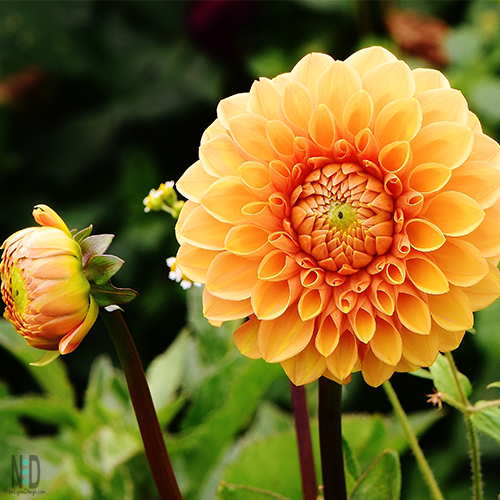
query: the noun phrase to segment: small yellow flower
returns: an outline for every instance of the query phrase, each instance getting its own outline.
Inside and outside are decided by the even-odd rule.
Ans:
[[[164,211],[171,214],[174,219],[177,219],[184,204],[184,202],[177,199],[177,195],[174,189],[174,182],[172,181],[160,184],[159,189],[151,189],[147,197],[143,201],[145,208],[144,210],[146,213],[152,211]]]
[[[75,241],[63,220],[51,209],[44,205],[38,205],[33,212],[34,219],[42,227],[29,227],[13,234],[1,245],[4,251],[0,265],[0,273],[2,281],[1,290],[6,309],[4,315],[15,327],[18,332],[26,339],[28,344],[36,348],[51,351],[58,351],[62,354],[70,353],[79,345],[97,318],[98,306],[90,293],[90,285],[82,271],[82,251],[80,245]]]

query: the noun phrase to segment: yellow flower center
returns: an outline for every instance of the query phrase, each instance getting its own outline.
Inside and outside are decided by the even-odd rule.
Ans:
[[[357,214],[356,209],[352,207],[349,203],[333,202],[328,210],[327,214],[327,218],[329,223],[332,228],[335,228],[340,231],[345,231],[353,226],[357,221]]]
[[[25,281],[19,269],[15,267],[12,269],[11,280],[11,285],[12,295],[14,302],[14,306],[18,313],[23,313],[27,305],[27,294],[25,285]]]

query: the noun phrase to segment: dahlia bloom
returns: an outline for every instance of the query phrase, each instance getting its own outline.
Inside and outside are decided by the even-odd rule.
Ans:
[[[203,133],[198,159],[179,180],[177,187],[187,200],[176,226],[180,247],[176,261],[184,276],[204,284],[204,314],[213,324],[248,317],[233,335],[237,346],[246,356],[280,363],[291,380],[299,386],[324,376],[343,384],[349,382],[351,373],[360,370],[367,384],[378,387],[396,371],[405,372],[432,365],[439,351],[455,350],[467,329],[473,327],[473,311],[487,306],[500,296],[500,278],[497,266],[500,256],[500,146],[482,132],[480,124],[460,92],[451,88],[445,76],[434,69],[412,69],[380,46],[360,50],[343,62],[321,53],[307,54],[289,73],[256,81],[248,92],[226,98],[218,105],[216,121]]]
[[[82,271],[82,249],[74,239],[63,220],[51,209],[44,205],[38,205],[33,212],[34,219],[42,227],[30,227],[16,232],[3,243],[3,255],[0,267],[2,297],[6,305],[5,316],[32,347],[49,351],[58,351],[62,354],[70,353],[78,346],[95,322],[99,308],[90,293],[90,285]]]

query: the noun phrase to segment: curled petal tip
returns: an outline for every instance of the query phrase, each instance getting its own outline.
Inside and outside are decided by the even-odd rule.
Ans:
[[[48,226],[56,228],[61,230],[71,237],[71,234],[67,226],[61,217],[52,209],[46,205],[40,204],[35,206],[33,212],[33,216],[36,222],[42,226]]]

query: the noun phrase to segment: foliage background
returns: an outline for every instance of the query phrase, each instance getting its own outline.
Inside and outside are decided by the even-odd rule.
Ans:
[[[71,228],[93,224],[96,232],[117,234],[110,251],[127,261],[114,283],[139,290],[141,296],[126,308],[126,316],[146,367],[172,343],[187,322],[186,293],[168,279],[165,258],[177,252],[172,220],[163,213],[143,213],[142,199],[163,181],[175,179],[196,159],[200,135],[215,117],[217,101],[231,94],[247,91],[255,78],[288,71],[299,58],[311,51],[324,51],[341,60],[360,47],[379,43],[414,66],[438,66],[465,95],[489,135],[500,140],[500,3],[496,1],[360,1],[338,0],[233,1],[229,0],[104,2],[83,0],[76,2],[0,1],[0,183],[1,238],[32,224],[31,207],[44,202],[59,212]],[[165,402],[164,424],[173,436],[181,483],[189,486],[193,474],[209,471],[214,477],[190,497],[204,499],[233,456],[238,456],[239,436],[274,436],[277,441],[290,429],[290,403],[287,384],[280,371],[242,362],[232,349],[230,328],[216,331],[206,326],[193,305],[190,309],[189,349],[184,345],[175,383],[162,382],[171,371],[164,367],[157,387]],[[6,441],[0,447],[0,493],[10,485],[10,454],[28,452],[42,439],[41,460],[63,447],[70,456],[78,456],[78,434],[92,436],[92,424],[105,427],[117,417],[116,408],[127,407],[126,398],[115,408],[112,403],[123,388],[104,353],[117,365],[113,347],[100,321],[76,352],[64,359],[76,406],[88,412],[88,428],[60,426],[61,414],[42,418],[40,413],[0,405],[0,433]],[[104,473],[101,461],[90,471],[75,458],[74,471],[58,472],[57,459],[50,477],[59,478],[46,493],[55,499],[58,488],[63,498],[153,498],[145,463],[134,440],[133,420],[123,419],[133,445]],[[421,442],[447,498],[458,500],[470,498],[470,480],[465,433],[461,416],[447,408],[425,434]],[[459,367],[474,383],[473,401],[491,396],[485,385],[500,378],[499,304],[476,316],[477,335],[468,335],[455,355]],[[200,452],[188,439],[207,438],[210,427],[201,425],[233,389],[235,377],[247,391],[255,390],[255,404],[233,419],[234,431],[220,441],[220,455],[201,456],[197,466],[188,452]],[[0,396],[9,398],[48,393],[9,350],[0,349]],[[387,415],[391,409],[382,390],[367,387],[357,376],[345,391],[344,411]],[[424,395],[432,391],[432,381],[397,374],[392,380],[407,412],[426,411],[435,420]],[[481,436],[488,499],[500,494],[500,443]],[[402,454],[404,500],[424,498],[427,494],[410,453]],[[115,388],[117,393],[99,386],[97,372]],[[214,423],[211,432],[237,412],[229,407],[227,419]],[[88,486],[69,487],[77,475]],[[261,470],[262,466],[249,456],[249,469]],[[374,424],[380,437],[384,432],[371,421],[359,425],[365,430]],[[97,412],[88,401],[99,401],[105,407]],[[296,453],[289,439],[282,451]],[[309,389],[313,414],[315,388]],[[55,396],[67,399],[72,391]],[[109,480],[108,489],[98,485]],[[122,437],[109,435],[109,442]]]

